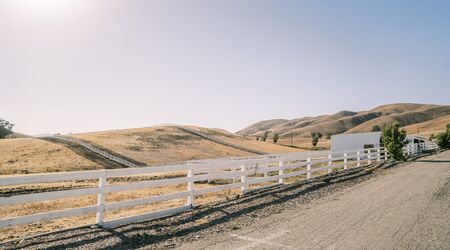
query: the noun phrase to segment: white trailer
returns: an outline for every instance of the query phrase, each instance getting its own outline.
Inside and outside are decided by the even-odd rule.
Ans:
[[[331,136],[331,152],[337,152],[349,150],[361,150],[367,148],[376,148],[380,146],[381,142],[381,132],[369,132],[365,133],[341,134]]]

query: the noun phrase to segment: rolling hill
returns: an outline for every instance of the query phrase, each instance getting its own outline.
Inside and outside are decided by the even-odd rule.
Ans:
[[[252,155],[250,152],[218,143],[184,131],[174,126],[157,126],[153,127],[107,131],[77,134],[69,135],[71,136],[92,143],[94,145],[111,150],[127,157],[144,163],[148,165],[156,165],[182,162],[190,160]],[[266,142],[260,142],[243,138],[239,136],[220,129],[212,129],[193,126],[188,127],[232,144],[268,153],[280,153],[297,152],[300,150]]]
[[[442,118],[450,115],[450,106],[446,105],[414,104],[410,103],[399,103],[393,104],[383,105],[367,111],[354,112],[352,111],[341,111],[331,115],[324,115],[313,117],[306,117],[289,120],[283,119],[274,119],[262,121],[251,125],[238,132],[238,134],[253,137],[261,137],[267,129],[280,135],[280,138],[284,141],[292,135],[297,138],[306,138],[310,137],[311,132],[320,132],[325,135],[329,133],[334,134],[365,132],[372,131],[373,126],[378,126],[382,128],[395,121],[399,121],[402,126],[407,127],[409,132],[413,132],[411,125],[423,123],[421,126],[424,132],[428,131],[428,126],[433,126],[433,131],[443,130],[449,119]]]

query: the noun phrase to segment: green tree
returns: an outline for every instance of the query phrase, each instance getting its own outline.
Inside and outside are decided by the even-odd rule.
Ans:
[[[435,134],[432,133],[429,137],[429,139],[430,141],[436,138]]]
[[[265,131],[263,137],[262,136],[262,141],[264,141],[264,143],[267,139],[270,132],[271,131]]]
[[[320,132],[317,132],[316,134],[319,139],[321,139],[323,136],[324,135]]]
[[[376,125],[372,127],[372,132],[376,132],[381,131],[381,130],[380,126]]]
[[[446,129],[444,132],[439,133],[436,137],[436,143],[437,143],[439,147],[444,148],[450,148],[450,124],[447,124]]]
[[[405,157],[403,153],[403,148],[408,142],[404,139],[406,139],[406,132],[404,129],[400,130],[400,123],[398,122],[394,122],[389,126],[384,128],[382,132],[381,139],[384,146],[390,154],[395,160],[405,160]]]
[[[12,129],[14,126],[14,124],[12,124],[6,120],[0,118],[0,139],[4,139],[5,138],[9,135],[13,133]]]
[[[274,143],[276,144],[279,138],[278,132],[277,134],[276,132],[273,136],[273,138],[272,138]]]
[[[312,137],[312,141],[311,142],[314,148],[315,148],[318,143],[319,139],[320,138],[316,135],[317,136]]]

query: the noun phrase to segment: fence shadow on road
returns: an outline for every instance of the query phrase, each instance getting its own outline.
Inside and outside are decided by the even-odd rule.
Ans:
[[[195,234],[233,220],[243,215],[257,211],[271,206],[285,203],[300,196],[308,194],[330,185],[350,181],[371,174],[372,170],[362,169],[349,169],[349,171],[331,177],[318,179],[318,181],[309,183],[296,183],[283,186],[277,186],[242,197],[216,203],[212,205],[200,206],[193,210],[182,214],[167,218],[130,224],[109,229],[105,229],[89,226],[76,229],[70,229],[62,232],[54,233],[49,237],[44,236],[32,238],[28,244],[26,240],[15,247],[19,248],[40,248],[44,245],[46,249],[55,249],[80,247],[85,248],[108,249],[131,249],[150,245],[158,246],[158,244],[191,234]],[[211,217],[215,217],[205,223],[198,224],[197,222]],[[309,201],[303,201],[300,203],[308,203]],[[105,243],[103,248],[101,246],[103,241]]]

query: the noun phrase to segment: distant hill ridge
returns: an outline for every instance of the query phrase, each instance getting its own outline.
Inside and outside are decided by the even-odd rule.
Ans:
[[[378,126],[381,128],[397,120],[403,126],[410,126],[416,124],[427,124],[425,122],[436,120],[433,124],[435,129],[445,128],[444,122],[448,120],[442,117],[450,116],[450,105],[444,105],[421,104],[407,103],[397,103],[379,106],[371,110],[358,112],[344,110],[331,115],[324,115],[313,117],[306,117],[289,120],[285,119],[273,119],[258,122],[249,126],[238,132],[238,134],[252,136],[262,136],[265,131],[269,130],[280,135],[281,138],[286,138],[292,134],[301,137],[309,137],[311,132],[320,132],[324,135],[328,133],[334,134],[347,133],[367,132],[372,131],[373,126]]]

